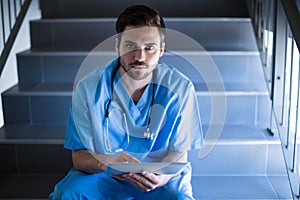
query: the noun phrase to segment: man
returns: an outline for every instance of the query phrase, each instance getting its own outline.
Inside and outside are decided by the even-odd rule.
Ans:
[[[69,172],[67,176],[56,185],[54,192],[50,195],[50,199],[172,199],[193,199],[191,184],[191,166],[189,165],[178,174],[158,174],[147,170],[140,173],[123,173],[119,175],[109,175],[106,171],[108,163],[119,162],[187,162],[187,150],[201,148],[203,139],[200,119],[195,92],[191,81],[174,68],[158,61],[165,51],[165,23],[156,10],[142,5],[130,6],[122,12],[116,23],[116,30],[118,34],[116,41],[116,47],[119,57],[111,62],[91,72],[80,81],[76,87],[74,92],[69,120],[67,127],[65,142],[65,148],[72,150],[72,158],[74,166]]]

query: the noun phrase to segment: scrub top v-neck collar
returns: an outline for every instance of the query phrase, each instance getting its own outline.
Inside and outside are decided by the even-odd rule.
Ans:
[[[150,113],[149,111],[151,106],[151,101],[153,93],[153,81],[150,81],[150,82],[146,87],[142,95],[136,104],[134,102],[130,96],[129,95],[121,79],[119,72],[117,72],[115,77],[114,80],[114,98],[119,98],[122,103],[124,107],[124,108],[130,115],[130,116],[136,124],[141,125],[146,125],[144,124],[149,122],[148,121]]]

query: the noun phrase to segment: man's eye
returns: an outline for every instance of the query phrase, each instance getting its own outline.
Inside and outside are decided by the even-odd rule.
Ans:
[[[155,46],[147,46],[146,45],[145,50],[150,51],[151,51],[155,50]]]
[[[136,45],[130,44],[126,44],[126,47],[129,49],[133,50],[137,48]]]

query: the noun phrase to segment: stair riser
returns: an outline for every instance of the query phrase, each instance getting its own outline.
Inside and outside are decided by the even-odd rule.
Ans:
[[[161,61],[177,68],[186,75],[196,84],[205,83],[201,75],[201,70],[209,68],[217,69],[221,76],[224,84],[241,83],[251,81],[256,81],[262,79],[262,73],[257,73],[259,64],[259,57],[256,55],[233,55],[210,55],[212,56],[204,55],[185,55],[179,56],[166,53],[161,59]],[[88,66],[92,66],[96,67],[108,60],[115,58],[115,55],[106,55],[85,57],[86,55],[40,55],[30,55],[18,54],[18,71],[20,84],[33,83],[38,83],[42,82],[47,83],[73,83],[75,79],[77,72],[80,67],[84,68],[85,64],[84,61],[86,58],[89,62]],[[216,82],[216,74],[205,78],[205,82]],[[194,63],[197,63],[197,66],[193,66]]]
[[[198,102],[201,116],[202,124],[216,124],[239,125],[257,125],[261,127],[268,127],[270,118],[269,114],[270,106],[265,105],[270,105],[269,101],[269,97],[266,95],[249,95],[246,93],[239,95],[232,95],[220,96],[222,101],[219,102],[217,98],[209,95],[198,96]],[[213,119],[218,119],[218,116],[225,116],[224,122],[220,120],[216,121]],[[224,110],[223,107],[219,108],[219,106],[223,106],[225,104],[225,112],[219,113],[219,109],[220,111]],[[216,116],[212,119],[211,119],[213,111]],[[212,106],[212,101],[219,103]],[[225,97],[225,102],[223,100]]]
[[[239,20],[228,20],[224,21],[199,19],[197,20],[174,21],[170,20],[166,20],[167,27],[171,30],[167,34],[166,38],[167,48],[170,50],[174,49],[185,50],[183,49],[199,50],[199,44],[207,50],[252,51],[257,50],[252,28],[251,21],[243,19]],[[115,35],[116,33],[114,29],[115,23],[115,19],[109,20],[77,20],[41,20],[31,22],[31,44],[33,48],[75,48],[91,50],[105,40]],[[114,47],[114,39],[110,39],[111,47],[112,51]]]
[[[189,152],[189,160],[192,164],[194,176],[208,176],[213,175],[217,176],[240,175],[262,175],[267,174],[284,175],[286,174],[285,167],[282,156],[281,148],[279,144],[243,144],[234,143],[230,144],[217,144],[209,154],[205,158],[200,159],[197,151],[193,151]],[[63,149],[63,145],[57,145],[21,144],[0,144],[0,154],[3,162],[0,168],[0,173],[65,173],[72,165],[70,151]]]
[[[262,175],[260,176],[214,176],[192,177],[193,193],[196,199],[203,200],[201,199],[210,200],[208,199],[214,200],[218,199],[219,200],[239,199],[256,200],[260,199],[269,200],[279,199],[286,200],[291,200],[293,199],[290,191],[288,177],[284,176],[271,175],[269,176]]]
[[[0,168],[0,173],[32,173],[36,174],[43,173],[66,173],[68,169],[72,166],[71,155],[69,150],[63,149],[63,145],[54,145],[22,144],[0,144],[0,156],[2,160]]]
[[[199,153],[195,151],[189,152],[189,161],[191,161],[193,169],[193,175],[198,176],[210,176],[247,175],[262,175],[267,174],[286,175],[286,171],[285,166],[282,155],[281,148],[280,144],[263,144],[253,142],[252,144],[240,144],[237,142],[228,143],[223,144],[219,144],[215,145],[211,152],[205,157],[201,159],[199,157]]]
[[[69,107],[71,100],[71,96],[60,96],[62,95],[54,96],[56,95],[48,96],[39,96],[19,95],[15,95],[9,96],[4,95],[2,98],[4,109],[3,107],[5,123],[10,124],[18,124],[16,123],[25,124],[66,124],[67,120]]]
[[[20,95],[14,94],[15,95],[4,94],[3,97],[4,113],[5,123],[22,123],[45,124],[66,124],[68,116],[69,108],[71,101],[71,93],[68,95],[53,94],[49,96],[38,94],[33,96],[24,94]],[[265,126],[269,126],[269,116],[266,111],[270,108],[264,106],[270,102],[267,95],[248,95],[243,94],[241,95],[227,95],[225,100],[226,102],[219,101],[226,104],[226,108],[225,109],[226,113],[220,113],[225,116],[224,124],[244,124]],[[204,124],[220,124],[224,121],[211,121],[211,117],[212,109],[217,110],[216,113],[218,116],[218,106],[224,106],[220,104],[211,106],[211,102],[212,98],[206,93],[202,93],[198,95],[198,101],[202,122]],[[213,99],[220,98],[224,99],[224,96],[217,96]]]
[[[94,18],[105,17],[116,17],[128,6],[136,4],[144,4],[152,6],[158,10],[164,17],[168,16],[175,17],[200,17],[204,16],[205,17],[209,16],[216,17],[218,16],[223,17],[225,16],[246,17],[248,16],[247,8],[244,1],[236,0],[231,0],[230,3],[219,0],[213,0],[204,2],[196,0],[187,0],[183,1],[177,0],[166,0],[162,1],[158,0],[142,0],[120,1],[100,0],[102,1],[94,0],[89,0],[88,3],[80,0],[73,0],[71,6],[68,0],[53,0],[50,2],[46,0],[40,0],[41,10],[42,10],[43,18],[69,18],[71,17],[75,18],[90,17]],[[170,5],[172,5],[172,9],[170,9]]]

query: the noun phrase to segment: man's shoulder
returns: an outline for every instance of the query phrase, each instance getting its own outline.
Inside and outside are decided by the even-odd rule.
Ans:
[[[163,79],[167,79],[167,80],[169,83],[178,82],[182,84],[184,84],[188,85],[192,84],[191,80],[182,72],[180,71],[176,68],[175,67],[162,62],[159,62],[157,69],[158,69],[158,78],[159,80],[165,82],[163,81],[167,81]]]
[[[78,84],[85,85],[97,85],[101,78],[105,78],[106,79],[110,77],[111,72],[113,68],[116,64],[117,61],[116,60],[112,60],[112,61],[106,63],[106,64],[98,66],[97,68],[91,70],[90,68],[89,71],[86,71],[84,76],[82,76],[82,77],[78,83]],[[107,72],[109,73],[106,73]]]

